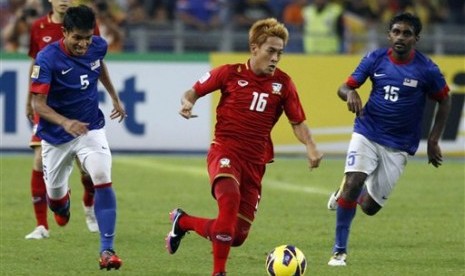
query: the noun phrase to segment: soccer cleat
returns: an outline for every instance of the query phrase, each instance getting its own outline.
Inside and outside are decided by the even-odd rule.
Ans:
[[[330,194],[330,196],[327,204],[327,208],[332,211],[338,210],[337,209],[337,201],[340,195],[339,193],[339,189]]]
[[[213,275],[215,276],[226,276],[226,272],[220,272],[215,274]]]
[[[42,225],[40,225],[36,227],[32,232],[25,236],[25,239],[35,239],[39,240],[40,239],[49,238],[49,231]]]
[[[168,251],[170,254],[174,254],[177,250],[183,237],[185,236],[186,232],[187,231],[184,231],[180,228],[178,223],[181,216],[185,214],[185,213],[182,209],[178,208],[177,208],[170,212],[170,219],[172,223],[172,228],[170,232],[168,234],[165,240],[166,242],[166,247]]]
[[[327,208],[330,210],[334,211],[337,210],[337,201],[339,198],[343,189],[346,180],[346,176],[344,174],[344,176],[339,187],[336,191],[331,194],[327,204]]]
[[[333,256],[331,258],[328,263],[329,266],[346,266],[346,262],[347,254],[344,252],[335,252]]]
[[[99,229],[97,221],[94,210],[94,206],[86,206],[83,204],[84,211],[86,223],[89,230],[91,232],[96,233],[94,232],[99,232]]]
[[[62,214],[54,213],[54,218],[56,222],[59,226],[63,227],[67,225],[70,219],[70,214],[69,207],[66,211],[66,212],[63,216]]]
[[[113,269],[118,270],[122,265],[122,260],[116,255],[115,251],[111,249],[108,249],[101,252],[99,261],[100,269],[104,269],[109,270]]]

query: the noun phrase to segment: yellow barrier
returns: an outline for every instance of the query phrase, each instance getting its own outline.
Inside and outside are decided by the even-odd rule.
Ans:
[[[280,62],[279,67],[291,76],[296,85],[307,116],[307,122],[314,131],[314,136],[317,141],[335,149],[334,153],[344,153],[345,146],[340,147],[349,141],[354,117],[351,113],[347,111],[346,104],[338,98],[336,93],[337,89],[347,78],[359,63],[362,56],[314,56],[286,54]],[[453,84],[453,77],[460,73],[465,74],[465,57],[439,57],[432,57],[442,70],[454,93],[465,93],[465,88]],[[274,142],[276,146],[296,145],[298,144],[285,117],[283,116],[272,132]],[[211,62],[213,67],[227,63],[237,63],[246,62],[249,56],[248,54],[228,54],[216,53],[211,55]],[[368,79],[359,91],[364,101],[368,96],[372,85]],[[212,110],[213,114],[220,93],[215,93]],[[464,129],[460,129],[460,137],[464,136]],[[465,152],[462,145],[460,152],[462,156]]]

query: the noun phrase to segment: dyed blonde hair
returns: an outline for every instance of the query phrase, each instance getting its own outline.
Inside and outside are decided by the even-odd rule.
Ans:
[[[256,21],[251,27],[249,31],[249,45],[255,44],[259,46],[265,43],[268,37],[276,37],[280,38],[284,41],[284,45],[286,45],[288,41],[289,35],[287,28],[283,24],[279,22],[274,18],[268,18]]]

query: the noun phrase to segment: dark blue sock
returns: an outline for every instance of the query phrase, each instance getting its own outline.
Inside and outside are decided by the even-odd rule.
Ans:
[[[335,239],[335,243],[333,248],[333,252],[347,252],[347,246],[349,235],[351,223],[355,216],[356,210],[356,202],[351,202],[345,201],[342,197],[338,201],[338,205],[336,213],[336,224]]]
[[[113,243],[115,234],[116,214],[116,201],[115,194],[113,190],[111,185],[106,185],[103,187],[96,186],[95,190],[94,205],[94,209],[98,224],[100,233],[100,251],[108,249],[113,249]]]

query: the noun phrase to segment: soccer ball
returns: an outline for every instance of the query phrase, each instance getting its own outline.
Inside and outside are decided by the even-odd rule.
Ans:
[[[296,247],[292,245],[282,245],[273,249],[268,255],[266,261],[266,268],[268,275],[273,276],[299,276],[304,275],[307,265],[306,259],[304,255],[301,250]]]

